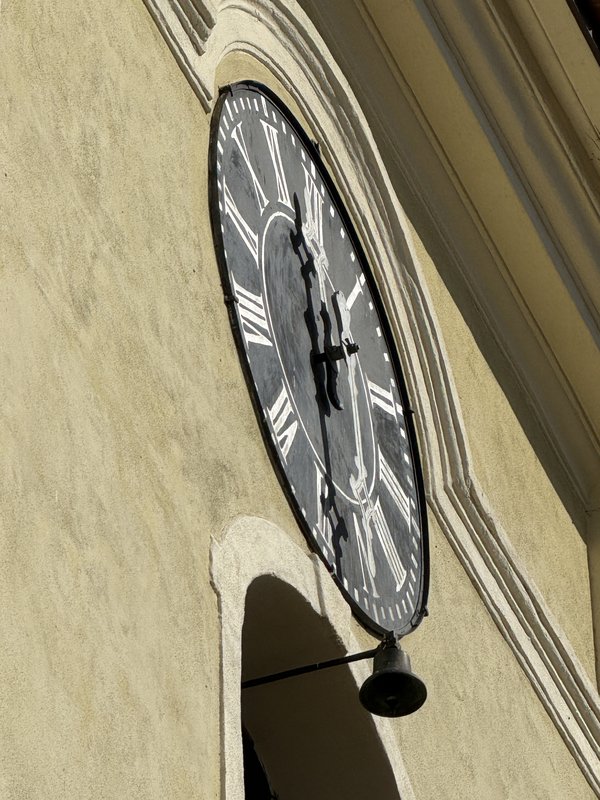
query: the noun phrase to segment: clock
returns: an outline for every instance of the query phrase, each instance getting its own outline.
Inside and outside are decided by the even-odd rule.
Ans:
[[[399,359],[373,275],[348,212],[314,144],[284,103],[267,86],[243,81],[222,89],[213,114],[209,158],[210,203],[214,242],[232,328],[265,442],[291,507],[312,548],[317,551],[359,620],[375,634],[403,636],[417,626],[424,615],[428,588],[428,549],[424,494],[413,421]]]

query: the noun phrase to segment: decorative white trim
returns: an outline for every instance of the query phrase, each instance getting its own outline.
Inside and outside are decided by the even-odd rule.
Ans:
[[[509,170],[514,170],[518,185],[531,207],[531,216],[552,255],[554,266],[579,312],[597,341],[600,336],[600,309],[597,305],[597,254],[600,241],[598,234],[600,202],[594,185],[598,177],[594,161],[588,156],[584,170],[579,155],[574,152],[574,140],[580,131],[570,130],[556,118],[519,48],[508,31],[496,4],[487,0],[470,10],[476,18],[473,23],[481,33],[482,43],[492,38],[503,44],[492,55],[503,63],[497,81],[509,85],[514,104],[512,126],[498,116],[485,98],[477,73],[477,67],[491,57],[483,43],[480,52],[468,65],[461,54],[462,41],[451,28],[450,22],[459,13],[462,0],[440,3],[436,0],[422,0],[430,15],[430,24],[436,26],[477,104]],[[587,396],[587,413],[578,394],[564,372],[564,367],[545,340],[544,331],[530,310],[515,283],[509,265],[502,265],[505,284],[521,314],[533,332],[550,367],[564,406],[564,411],[568,416],[567,433],[556,434],[556,415],[548,420],[542,408],[549,403],[547,385],[536,391],[526,375],[519,376],[533,398],[547,437],[553,443],[587,511],[592,510],[600,505],[600,444],[597,421],[589,418],[590,407],[597,412]],[[555,207],[574,209],[579,226],[576,252],[569,244],[565,232],[568,216],[563,212],[559,225]],[[519,146],[515,132],[525,126],[531,131],[532,144]],[[594,128],[585,108],[579,102],[586,137]],[[520,115],[523,107],[529,107],[529,117],[525,122]],[[564,2],[563,14],[572,15]],[[539,174],[547,176],[544,184],[540,182]]]
[[[453,76],[448,86],[460,85],[468,105],[479,118],[483,135],[508,174],[514,207],[524,206],[519,219],[537,230],[540,243],[536,268],[561,277],[566,305],[573,304],[573,321],[599,341],[596,266],[599,246],[598,203],[589,181],[594,182],[593,167],[583,172],[575,134],[549,104],[556,102],[549,90],[543,94],[530,67],[503,24],[498,3],[485,2],[474,5],[464,0],[418,0],[415,5]],[[405,104],[407,115],[387,115],[386,109],[371,109],[371,116],[385,140],[389,161],[400,170],[429,217],[428,222],[439,234],[456,271],[462,275],[475,304],[514,373],[570,487],[587,512],[600,505],[600,452],[597,405],[585,381],[572,386],[566,355],[558,356],[548,342],[548,322],[531,312],[530,299],[519,288],[514,265],[503,257],[472,196],[481,186],[458,171],[444,150],[444,130],[434,129],[407,81],[389,55],[389,78],[397,85],[398,105]],[[416,163],[395,133],[401,118],[424,155]],[[365,0],[354,0],[375,42],[369,47],[386,51],[385,45],[370,18]],[[361,67],[351,75],[368,103],[370,71]],[[443,186],[445,215],[440,216],[440,205],[427,199],[427,185]],[[592,121],[579,114],[577,135],[594,143]],[[466,255],[450,243],[464,239],[466,230],[472,241]],[[497,96],[511,96],[510,110],[498,107]],[[569,23],[570,10],[562,3]],[[495,106],[487,96],[496,97]]]
[[[221,624],[221,738],[222,773],[224,784],[221,796],[229,800],[244,800],[241,734],[241,702],[240,695],[242,652],[242,631],[247,590],[255,579],[265,575],[275,577],[297,591],[317,614],[325,618],[348,653],[360,652],[362,648],[351,632],[351,618],[349,608],[335,587],[326,569],[317,557],[308,555],[289,539],[285,532],[265,520],[254,517],[238,517],[225,531],[219,540],[213,539],[211,547],[211,579],[218,598]],[[402,800],[416,800],[403,762],[391,724],[388,720],[374,717],[373,721],[380,746],[387,756]],[[348,665],[358,690],[370,672],[368,663],[363,661]]]
[[[216,19],[213,3],[209,0],[144,0],[145,4],[183,72],[206,112],[211,108],[212,93],[211,89],[202,79],[200,59],[205,51],[207,41]]]
[[[322,139],[325,155],[360,229],[388,309],[419,421],[429,505],[487,608],[595,793],[600,797],[600,698],[538,590],[520,563],[507,535],[500,527],[475,476],[457,394],[439,326],[411,240],[407,224],[366,121],[349,86],[313,25],[294,0],[224,0],[218,7],[215,24],[203,57],[193,61],[191,44],[187,45],[184,74],[192,69],[192,86],[203,86],[205,103],[210,101],[216,67],[226,54],[236,51],[248,53],[263,63],[293,96],[318,138]],[[223,674],[223,702],[229,704],[223,730],[228,751],[239,761],[239,742],[227,723],[240,711],[232,706],[239,702],[239,664]],[[218,558],[213,571],[221,602],[234,587],[224,588],[227,581],[247,586],[243,560],[223,571]],[[224,614],[223,653],[234,653],[241,628],[241,611],[232,607]],[[319,579],[320,590],[328,594],[328,616],[336,602]],[[300,577],[291,574],[283,578],[298,589]],[[155,17],[168,42],[173,27],[163,28]],[[243,556],[247,559],[254,549],[245,542]],[[167,0],[145,0],[163,8]],[[313,588],[306,586],[300,590],[312,596]],[[240,787],[232,785],[232,798]]]

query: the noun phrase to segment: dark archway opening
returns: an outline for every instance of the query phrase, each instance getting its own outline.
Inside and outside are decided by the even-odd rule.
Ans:
[[[400,800],[392,769],[371,716],[359,703],[357,686],[347,666],[342,666],[242,691],[242,723],[249,735],[272,790],[280,800],[372,800]],[[273,577],[266,576],[255,580],[248,590],[242,640],[242,680],[302,665],[346,655],[329,621],[314,612],[310,605],[291,587]],[[248,784],[246,800],[250,800],[250,792],[262,786],[255,773],[252,786]],[[247,767],[252,764],[252,756],[247,756]]]

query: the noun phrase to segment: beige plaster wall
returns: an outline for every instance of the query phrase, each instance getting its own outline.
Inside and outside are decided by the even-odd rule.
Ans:
[[[243,385],[222,298],[207,220],[206,161],[208,122],[142,3],[6,1],[0,17],[0,409],[0,798],[215,798],[219,796],[219,650],[217,604],[208,573],[209,538],[241,507],[291,526],[291,516],[278,491]]]
[[[307,551],[273,475],[245,389],[223,303],[207,220],[206,165],[208,122],[141,1],[92,3],[4,0],[0,20],[0,409],[0,751],[0,798],[218,798],[220,790],[219,617],[209,575],[209,542],[239,511],[273,520]],[[418,796],[586,798],[587,785],[446,544],[434,528],[432,616],[411,640],[411,652],[433,695],[424,714],[397,724],[398,737]],[[490,451],[499,434],[491,420],[501,421],[519,455],[520,469],[531,477],[536,462],[431,265],[426,273],[443,323],[481,479],[506,527],[583,659],[589,660],[589,607],[568,589],[569,578],[554,575],[552,559],[562,535],[571,580],[584,578],[584,554],[543,474],[533,472],[546,545],[543,554],[516,475],[508,482],[494,477],[502,457]],[[489,394],[493,416],[480,421],[473,407],[476,392]]]
[[[369,795],[364,785],[372,768],[381,771],[371,785],[380,787],[373,797],[391,798],[381,788],[390,771],[376,751],[385,748],[403,800],[434,798],[473,800],[591,800],[595,796],[494,623],[488,615],[438,525],[431,522],[431,547],[438,574],[430,596],[431,615],[416,632],[402,643],[412,657],[412,669],[427,682],[428,699],[418,713],[403,719],[372,718],[359,704],[358,689],[370,673],[371,662],[360,661],[351,666],[357,683],[350,685],[347,666],[241,692],[247,721],[279,796],[329,800],[340,797],[362,800]],[[222,602],[225,698],[223,707],[228,800],[242,798],[236,787],[242,785],[239,733],[240,697],[237,688],[241,676],[255,676],[314,661],[316,651],[323,659],[371,648],[374,642],[356,623],[323,566],[289,541],[282,530],[260,518],[238,518],[213,546],[213,580]],[[332,769],[347,769],[344,791],[338,795],[328,782],[331,778]],[[347,785],[348,773],[356,772],[353,784]],[[342,753],[335,738],[343,737]],[[295,751],[285,760],[286,747]],[[261,574],[269,578],[253,583]]]
[[[417,798],[460,798],[466,800],[590,800],[596,796],[581,773],[554,725],[541,706],[533,689],[498,630],[479,601],[474,588],[465,578],[463,569],[439,528],[431,518],[430,527],[432,560],[435,570],[430,599],[430,615],[406,643],[415,671],[427,682],[428,700],[419,712],[395,723],[398,742]]]
[[[495,516],[508,535],[520,561],[543,595],[551,611],[566,634],[578,657],[591,678],[595,680],[595,662],[587,546],[583,535],[567,511],[494,375],[477,345],[476,341],[424,246],[413,230],[416,248],[441,328],[460,402],[475,473],[491,503]]]

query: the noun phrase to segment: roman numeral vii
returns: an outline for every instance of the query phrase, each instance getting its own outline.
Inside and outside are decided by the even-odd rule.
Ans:
[[[272,407],[268,409],[268,412],[278,445],[285,461],[294,440],[298,426],[298,422],[294,418],[294,412],[284,383],[280,392]]]
[[[246,344],[253,343],[266,346],[273,346],[270,337],[270,330],[266,315],[262,294],[255,294],[246,289],[236,282],[232,275],[232,283],[237,303],[237,308],[242,330]]]

